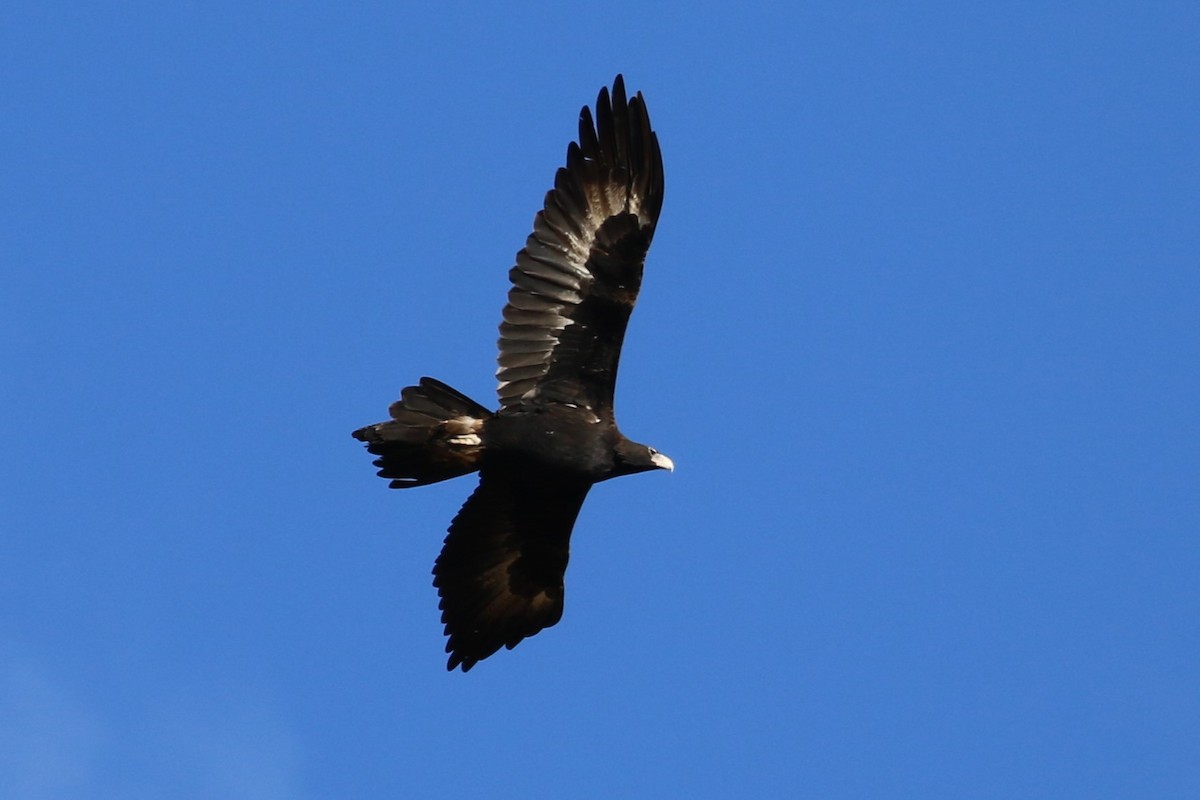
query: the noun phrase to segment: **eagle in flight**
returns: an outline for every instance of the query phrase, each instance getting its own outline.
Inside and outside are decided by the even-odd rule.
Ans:
[[[671,460],[651,447],[631,441],[619,431],[614,416],[614,389],[624,333],[642,281],[643,265],[663,202],[664,182],[660,148],[640,92],[628,101],[620,74],[611,90],[601,88],[593,115],[586,105],[580,112],[578,141],[568,145],[565,167],[560,168],[510,273],[511,285],[499,328],[498,411],[491,411],[443,383],[428,377],[405,389],[389,410],[390,420],[354,430],[393,489],[419,486],[479,471],[479,484],[452,522],[433,573],[447,638],[448,668],[466,671],[504,646],[508,648],[561,620],[571,531],[589,489],[602,480],[655,469],[673,470]]]

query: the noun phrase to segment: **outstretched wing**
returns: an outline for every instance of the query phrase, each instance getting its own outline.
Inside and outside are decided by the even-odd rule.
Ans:
[[[511,649],[521,640],[557,623],[563,614],[564,576],[568,561],[570,533],[591,484],[534,469],[517,470],[500,467],[484,468],[479,485],[453,521],[434,570],[434,585],[439,589],[450,671],[461,665],[464,672],[504,646]]]
[[[598,94],[595,123],[586,105],[580,113],[579,141],[568,146],[566,166],[558,170],[554,184],[510,275],[512,284],[500,327],[498,391],[502,406],[518,405],[526,396],[586,406],[602,416],[611,411],[619,357],[627,323],[641,285],[643,264],[663,201],[663,171],[660,149],[640,93],[627,102],[622,76],[616,76],[611,98],[606,87]]]

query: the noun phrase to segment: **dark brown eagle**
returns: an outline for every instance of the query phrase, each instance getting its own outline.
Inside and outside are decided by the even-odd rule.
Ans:
[[[510,274],[512,284],[500,327],[498,381],[500,408],[494,413],[443,383],[427,377],[405,389],[389,410],[392,419],[356,430],[392,488],[419,486],[479,471],[480,483],[453,521],[433,571],[447,637],[448,668],[466,671],[504,646],[508,648],[561,620],[571,530],[590,487],[599,481],[653,469],[673,469],[672,461],[652,448],[627,439],[616,426],[613,409],[614,389],[624,333],[640,287],[644,262],[661,208],[664,188],[661,153],[640,92],[628,101],[620,74],[611,91],[600,89],[594,119],[586,105],[580,113],[578,142],[572,144]]]

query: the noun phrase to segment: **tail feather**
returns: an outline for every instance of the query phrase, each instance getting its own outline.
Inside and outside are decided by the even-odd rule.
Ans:
[[[388,408],[392,420],[367,426],[352,433],[353,437],[366,443],[368,451],[380,457],[374,462],[379,469],[378,475],[391,480],[390,488],[404,488],[429,484],[466,474],[479,468],[479,459],[484,449],[482,433],[484,423],[492,416],[492,412],[454,389],[434,379],[425,377],[418,384],[402,390],[400,399]]]

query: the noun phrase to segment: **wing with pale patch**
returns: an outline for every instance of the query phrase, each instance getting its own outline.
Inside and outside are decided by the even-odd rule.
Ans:
[[[518,405],[527,395],[585,406],[601,414],[611,411],[618,363],[626,326],[641,284],[643,264],[663,201],[663,170],[660,150],[640,93],[627,102],[622,77],[617,76],[611,94],[603,88],[597,100],[595,122],[587,106],[581,110],[578,142],[569,145],[565,167],[559,169],[542,211],[535,216],[534,228],[509,275],[512,283],[500,328],[498,390],[502,406]]]
[[[434,567],[434,582],[441,598],[442,619],[447,637],[448,668],[467,670],[502,647],[513,648],[519,641],[557,623],[563,612],[565,574],[572,528],[591,484],[548,471],[517,469],[507,465],[483,469],[479,485],[452,522],[442,551]]]

